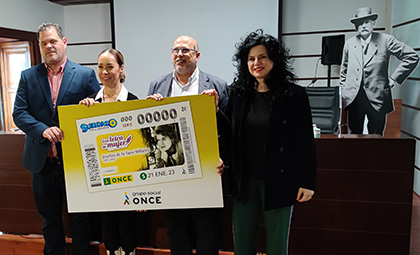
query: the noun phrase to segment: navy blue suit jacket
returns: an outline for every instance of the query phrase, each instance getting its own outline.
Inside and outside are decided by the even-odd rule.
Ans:
[[[15,123],[26,135],[25,144],[22,162],[23,166],[32,172],[39,173],[42,169],[47,158],[50,146],[50,142],[42,137],[44,130],[52,126],[59,126],[57,107],[63,105],[77,104],[82,99],[96,92],[100,89],[96,76],[93,70],[75,63],[67,60],[63,75],[63,77],[55,108],[53,106],[46,67],[43,63],[26,70],[22,71],[13,111],[13,118]],[[57,144],[58,155],[61,159],[61,144]]]

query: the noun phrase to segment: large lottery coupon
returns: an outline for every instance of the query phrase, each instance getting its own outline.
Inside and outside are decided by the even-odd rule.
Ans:
[[[132,186],[138,186],[171,181],[202,177],[189,101],[182,102],[147,108],[90,118],[76,120],[80,145],[82,149],[84,165],[89,191],[93,192]]]
[[[223,207],[223,198],[221,180],[216,168],[219,163],[218,144],[214,98],[207,95],[196,95],[192,96],[170,97],[158,102],[152,99],[107,103],[99,103],[89,107],[82,105],[58,106],[60,125],[64,135],[62,146],[68,208],[69,212],[78,212],[186,208]]]

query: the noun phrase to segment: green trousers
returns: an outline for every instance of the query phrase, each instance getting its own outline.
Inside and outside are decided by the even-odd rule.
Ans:
[[[234,251],[235,255],[256,255],[256,241],[257,229],[261,213],[263,213],[266,232],[266,239],[267,255],[288,255],[288,240],[293,206],[288,206],[266,211],[263,210],[264,200],[264,181],[254,180],[250,179],[248,184],[244,185],[246,189],[239,201],[233,201],[233,217]]]

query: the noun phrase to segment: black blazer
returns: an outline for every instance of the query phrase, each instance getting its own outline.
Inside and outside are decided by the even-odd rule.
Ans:
[[[265,199],[264,209],[268,210],[293,205],[296,201],[299,187],[315,190],[316,162],[316,156],[312,125],[312,120],[309,102],[305,89],[299,85],[287,84],[286,96],[278,96],[274,98],[267,136],[265,143],[264,165]],[[243,124],[246,107],[248,103],[248,93],[231,92],[226,111],[218,117],[219,132],[222,140],[222,158],[231,166],[228,172],[229,178],[229,188],[233,199],[238,200],[243,190],[243,152],[244,148],[241,144],[243,133]]]

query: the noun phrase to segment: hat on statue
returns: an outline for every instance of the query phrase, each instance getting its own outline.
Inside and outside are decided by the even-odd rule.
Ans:
[[[376,13],[372,13],[372,9],[369,7],[364,7],[357,9],[355,12],[355,17],[350,20],[350,22],[354,24],[366,19],[375,20],[378,18],[378,14]]]

